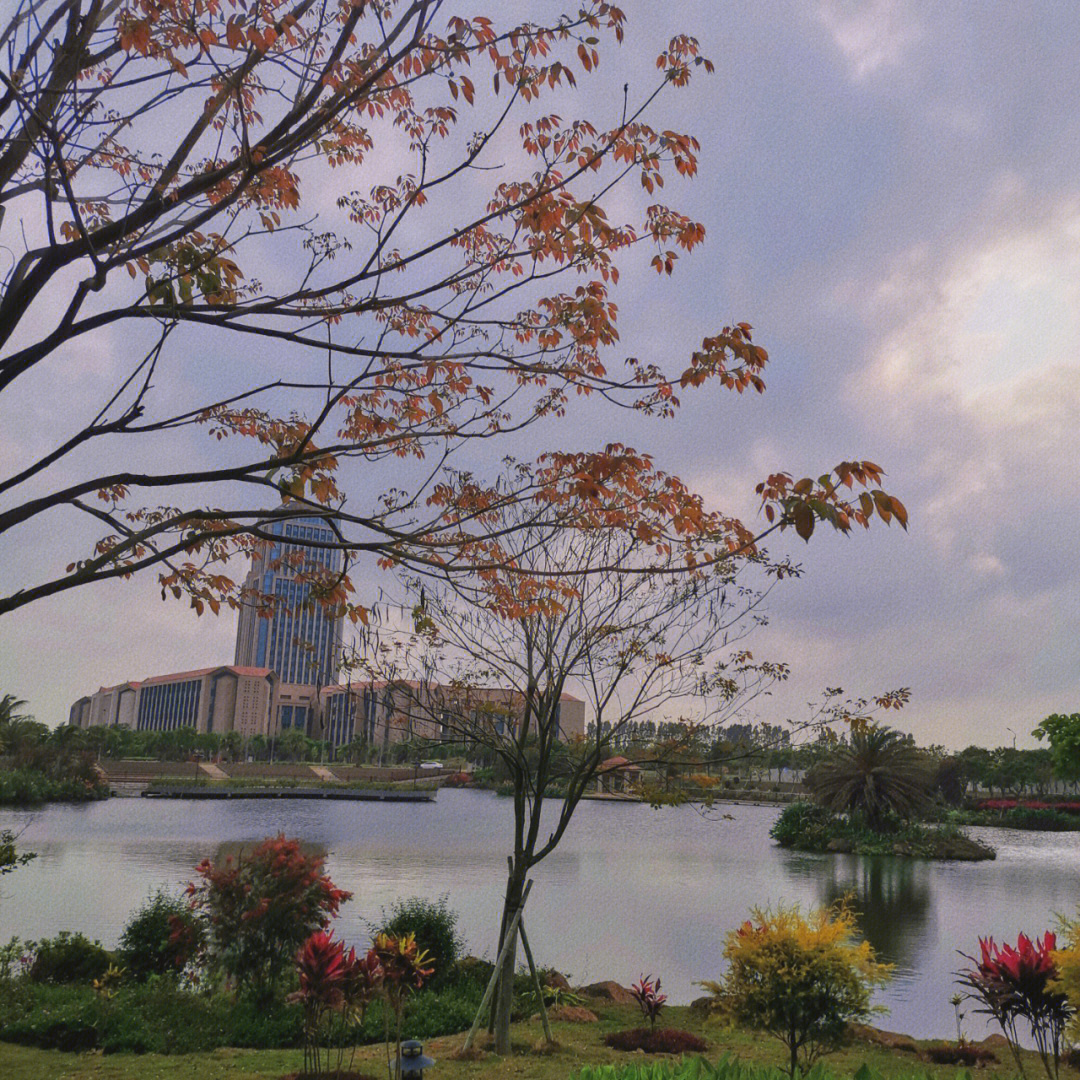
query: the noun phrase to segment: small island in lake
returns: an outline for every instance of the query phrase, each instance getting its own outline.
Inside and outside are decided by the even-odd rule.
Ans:
[[[893,817],[886,819],[878,829],[870,829],[858,814],[837,814],[820,805],[798,801],[785,807],[770,833],[780,846],[808,852],[898,856],[942,860],[977,861],[996,858],[992,847],[970,837],[952,824],[932,824]]]
[[[935,823],[941,809],[935,796],[935,778],[924,753],[908,737],[886,726],[868,725],[851,732],[850,740],[838,743],[832,753],[807,773],[804,783],[814,801],[792,803],[784,809],[769,833],[780,845],[802,851],[890,855],[930,859],[976,861],[996,858],[991,847],[966,835],[953,823]]]

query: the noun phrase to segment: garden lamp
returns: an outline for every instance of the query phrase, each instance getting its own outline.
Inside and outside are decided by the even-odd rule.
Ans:
[[[408,1077],[422,1080],[424,1070],[435,1065],[435,1061],[424,1055],[422,1043],[418,1040],[406,1040],[401,1043],[399,1061],[399,1075],[403,1078]]]

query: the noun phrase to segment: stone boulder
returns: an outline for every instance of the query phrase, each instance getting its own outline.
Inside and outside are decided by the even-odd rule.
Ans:
[[[636,1000],[630,990],[613,981],[601,981],[579,989],[579,993],[585,996],[610,1001],[615,1004],[623,1005],[630,1004],[637,1004]]]
[[[837,837],[828,841],[826,847],[826,851],[833,853],[850,853],[853,849],[853,844],[851,840],[845,837]]]
[[[909,1035],[879,1029],[869,1025],[859,1024],[849,1024],[849,1033],[853,1040],[867,1043],[891,1050],[918,1054],[919,1048],[915,1040]]]

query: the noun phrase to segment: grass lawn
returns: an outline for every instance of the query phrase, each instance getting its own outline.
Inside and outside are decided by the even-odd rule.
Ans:
[[[174,1056],[78,1054],[44,1051],[0,1043],[0,1076],[5,1080],[218,1080],[223,1077],[274,1080],[301,1069],[301,1052],[222,1049],[207,1053]],[[438,1062],[428,1075],[437,1080],[565,1080],[582,1065],[648,1059],[607,1049],[601,1038],[608,1032],[640,1025],[640,1015],[635,1007],[599,1006],[600,1024],[553,1023],[558,1048],[545,1051],[541,1026],[537,1021],[515,1025],[513,1032],[514,1054],[503,1060],[488,1052],[481,1060],[455,1061],[451,1055],[463,1044],[464,1034],[427,1041],[425,1051]],[[778,1066],[785,1060],[782,1046],[763,1034],[725,1027],[702,1019],[687,1008],[665,1009],[661,1026],[684,1028],[701,1034],[710,1044],[706,1057],[715,1060],[727,1051],[749,1062]],[[913,1054],[859,1042],[826,1059],[830,1070],[839,1077],[850,1077],[864,1062],[886,1079],[915,1076],[935,1080],[954,1080],[962,1070],[956,1066],[937,1066],[916,1058]],[[354,1068],[378,1078],[386,1077],[384,1049],[379,1045],[360,1049]],[[998,1051],[999,1062],[972,1072],[985,1080],[1013,1080],[1016,1068],[1006,1050]],[[1031,1053],[1028,1075],[1035,1078],[1043,1072],[1036,1056]],[[1078,1077],[1077,1071],[1063,1068],[1063,1076]]]

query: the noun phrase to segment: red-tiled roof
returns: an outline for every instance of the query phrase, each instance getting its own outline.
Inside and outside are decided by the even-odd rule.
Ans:
[[[615,756],[604,761],[600,766],[600,771],[627,770],[633,770],[640,771],[640,767],[622,756]]]
[[[218,669],[217,667],[209,667],[207,668],[197,669],[176,673],[155,676],[142,680],[143,685],[148,685],[166,682],[179,681],[200,678]]]
[[[272,673],[271,669],[258,667],[246,667],[231,665],[218,665],[212,667],[156,676],[143,680],[142,685],[168,682],[183,681],[205,677],[207,675],[219,671],[228,671],[237,675],[264,677]]]

